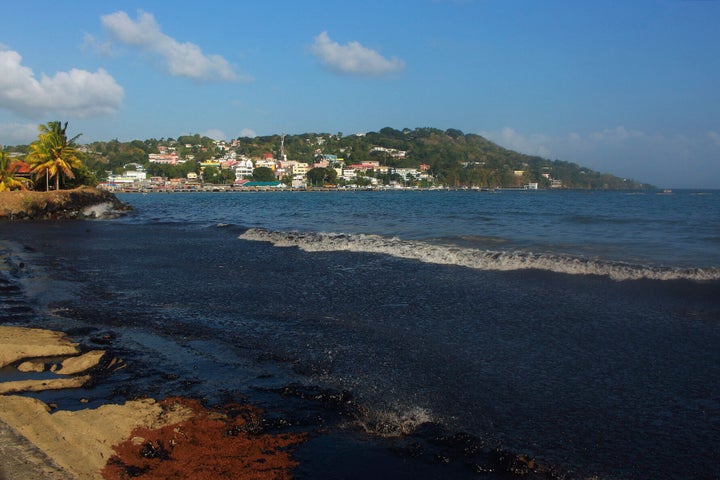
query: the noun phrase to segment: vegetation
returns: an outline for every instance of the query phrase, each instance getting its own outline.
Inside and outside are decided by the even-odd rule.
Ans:
[[[523,154],[506,149],[476,134],[466,134],[456,129],[442,130],[431,128],[422,128],[397,130],[386,126],[378,132],[370,132],[362,135],[324,134],[309,133],[284,136],[284,153],[290,159],[313,164],[319,154],[336,156],[343,159],[345,165],[358,164],[371,161],[393,168],[416,168],[426,164],[435,184],[457,187],[520,187],[529,183],[538,183],[539,188],[551,188],[553,179],[565,188],[580,189],[636,189],[650,187],[635,181],[594,171],[569,162],[548,159]],[[237,152],[251,157],[258,157],[266,153],[273,153],[276,158],[280,158],[281,135],[271,135],[252,138],[237,138]],[[398,180],[397,175],[369,173],[385,183]],[[311,185],[320,184],[319,173],[309,173],[308,181]],[[409,183],[428,187],[426,182],[411,179]],[[367,181],[367,176],[355,182],[359,184]]]
[[[68,123],[63,124],[58,121],[52,121],[44,125],[40,125],[38,139],[30,145],[29,152],[26,158],[31,167],[31,171],[36,178],[45,177],[45,190],[49,190],[49,178],[55,178],[55,189],[59,191],[61,179],[64,176],[71,179],[75,179],[75,170],[82,169],[82,163],[75,142],[79,135],[68,140],[66,132]]]
[[[333,185],[337,183],[337,172],[333,168],[327,167],[317,167],[319,168],[314,168],[308,171],[307,176],[308,181],[309,185],[316,187],[322,187],[326,185]]]
[[[310,186],[350,183],[339,178],[334,168],[372,162],[386,168],[359,170],[352,183],[361,186],[375,182],[386,185],[392,183],[424,187],[439,185],[451,187],[517,188],[535,182],[539,188],[560,187],[574,189],[638,189],[651,187],[635,181],[597,172],[573,163],[521,154],[504,148],[476,134],[467,134],[455,129],[418,128],[398,130],[388,127],[376,132],[355,135],[306,133],[297,135],[277,135],[238,138],[230,145],[197,134],[165,139],[134,140],[129,142],[115,140],[90,143],[80,151],[75,143],[78,135],[68,140],[66,133],[67,123],[51,122],[40,126],[39,139],[28,147],[14,147],[15,155],[27,154],[26,161],[30,163],[37,179],[45,179],[46,189],[51,179],[55,180],[55,188],[93,183],[107,177],[108,173],[121,174],[130,163],[143,166],[150,177],[185,178],[191,173],[198,174],[207,183],[231,183],[234,179],[234,172],[212,166],[201,167],[201,163],[221,159],[230,152],[255,159],[271,154],[276,159],[287,158],[313,166],[320,158],[329,161],[329,166],[311,168],[306,176]],[[176,153],[181,161],[175,165],[150,163],[148,155],[166,152]],[[273,170],[260,167],[253,172],[254,180],[275,181]],[[399,175],[394,169],[417,169],[414,175]],[[289,184],[293,178],[286,176],[282,180]],[[429,175],[419,175],[421,169]]]
[[[20,162],[11,159],[7,151],[3,150],[0,150],[0,192],[12,190],[26,190],[29,183],[29,179],[17,175],[20,169]]]
[[[268,167],[258,167],[253,170],[253,180],[261,182],[272,182],[277,180],[274,173],[272,169]]]

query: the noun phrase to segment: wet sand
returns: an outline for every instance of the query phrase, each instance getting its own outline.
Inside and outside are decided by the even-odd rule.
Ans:
[[[167,478],[178,475],[184,478],[253,478],[262,479],[289,478],[296,463],[291,457],[292,448],[305,440],[304,433],[261,434],[258,427],[262,412],[251,406],[235,404],[206,409],[198,400],[174,398],[157,401],[153,399],[128,400],[123,404],[106,404],[97,408],[72,411],[58,410],[34,397],[0,394],[0,452],[5,460],[0,468],[0,478],[7,480],[18,478],[82,479]],[[1,326],[0,331],[0,366],[32,366],[35,372],[41,369],[58,378],[4,382],[13,384],[12,388],[5,387],[6,391],[15,393],[83,385],[99,369],[117,368],[121,361],[114,359],[107,360],[95,350],[81,355],[79,347],[61,333],[38,329]],[[57,387],[57,381],[66,381],[61,387]]]

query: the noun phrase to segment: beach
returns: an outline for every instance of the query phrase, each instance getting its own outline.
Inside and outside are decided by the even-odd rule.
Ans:
[[[94,369],[93,380],[79,388],[23,393],[61,411],[84,411],[150,399],[161,407],[176,397],[232,418],[237,404],[259,411],[262,434],[304,436],[290,448],[292,478],[475,478],[504,478],[511,473],[529,478],[685,479],[717,476],[718,385],[708,380],[719,375],[717,250],[713,243],[715,196],[674,194],[654,197],[576,193],[280,193],[125,195],[120,199],[134,207],[128,215],[111,221],[0,223],[2,325],[61,331],[84,352],[105,351],[101,364],[118,359],[112,368]],[[147,453],[163,458],[163,450],[154,445]]]
[[[207,409],[195,400],[176,398],[159,402],[153,399],[131,400],[121,404],[106,404],[96,408],[68,411],[55,404],[51,406],[37,399],[11,394],[16,393],[81,387],[90,381],[92,369],[121,369],[122,362],[115,358],[100,365],[102,357],[93,351],[81,354],[76,344],[60,333],[47,330],[2,326],[0,330],[0,368],[17,363],[18,372],[43,372],[58,365],[57,373],[60,378],[0,382],[0,430],[3,458],[0,473],[4,479],[63,478],[91,479],[100,478],[168,478],[176,474],[188,478],[290,478],[290,469],[296,465],[286,449],[303,441],[303,434],[259,434],[259,411],[249,406],[235,405],[224,410]],[[5,459],[15,459],[9,465]]]

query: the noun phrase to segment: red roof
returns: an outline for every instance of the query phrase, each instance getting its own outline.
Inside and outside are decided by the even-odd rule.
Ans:
[[[18,161],[16,162],[15,163],[16,173],[21,174],[30,174],[31,172],[30,166],[26,163],[22,161]]]

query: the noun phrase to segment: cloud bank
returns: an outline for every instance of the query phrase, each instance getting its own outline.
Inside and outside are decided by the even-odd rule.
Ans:
[[[28,144],[38,137],[38,125],[34,123],[23,124],[17,123],[9,123],[7,124],[0,124],[0,144],[5,143],[9,145]]]
[[[495,131],[477,133],[504,147],[526,154],[572,162],[598,171],[664,187],[687,188],[719,188],[720,162],[708,166],[707,159],[720,157],[720,132],[710,131],[686,135],[650,133],[619,126],[585,134],[571,133],[559,136],[540,134],[525,134],[508,127]]]
[[[182,43],[163,33],[152,14],[140,11],[137,20],[133,21],[123,10],[101,17],[101,22],[104,28],[114,40],[130,47],[135,48],[154,57],[160,61],[171,75],[188,78],[194,81],[202,82],[207,81],[235,81],[239,79],[234,67],[220,55],[212,55],[204,54],[199,46],[189,42]]]
[[[103,69],[98,69],[95,73],[73,68],[66,72],[58,72],[52,77],[42,74],[38,80],[31,68],[22,65],[22,56],[17,52],[0,46],[0,109],[6,109],[28,118],[37,118],[52,114],[61,114],[84,118],[112,114],[120,107],[124,94],[123,88],[115,82],[114,78]]]
[[[217,141],[225,140],[228,138],[227,137],[223,131],[219,129],[213,128],[209,129],[204,132],[200,133],[201,136],[210,138]]]
[[[238,137],[242,137],[253,138],[257,137],[257,134],[255,130],[248,128],[244,128],[239,132]]]
[[[384,76],[396,73],[404,69],[405,63],[397,58],[387,59],[374,50],[367,48],[357,42],[351,42],[344,46],[332,41],[326,32],[322,32],[315,39],[312,49],[313,55],[326,67],[335,73],[351,75],[370,76]]]

